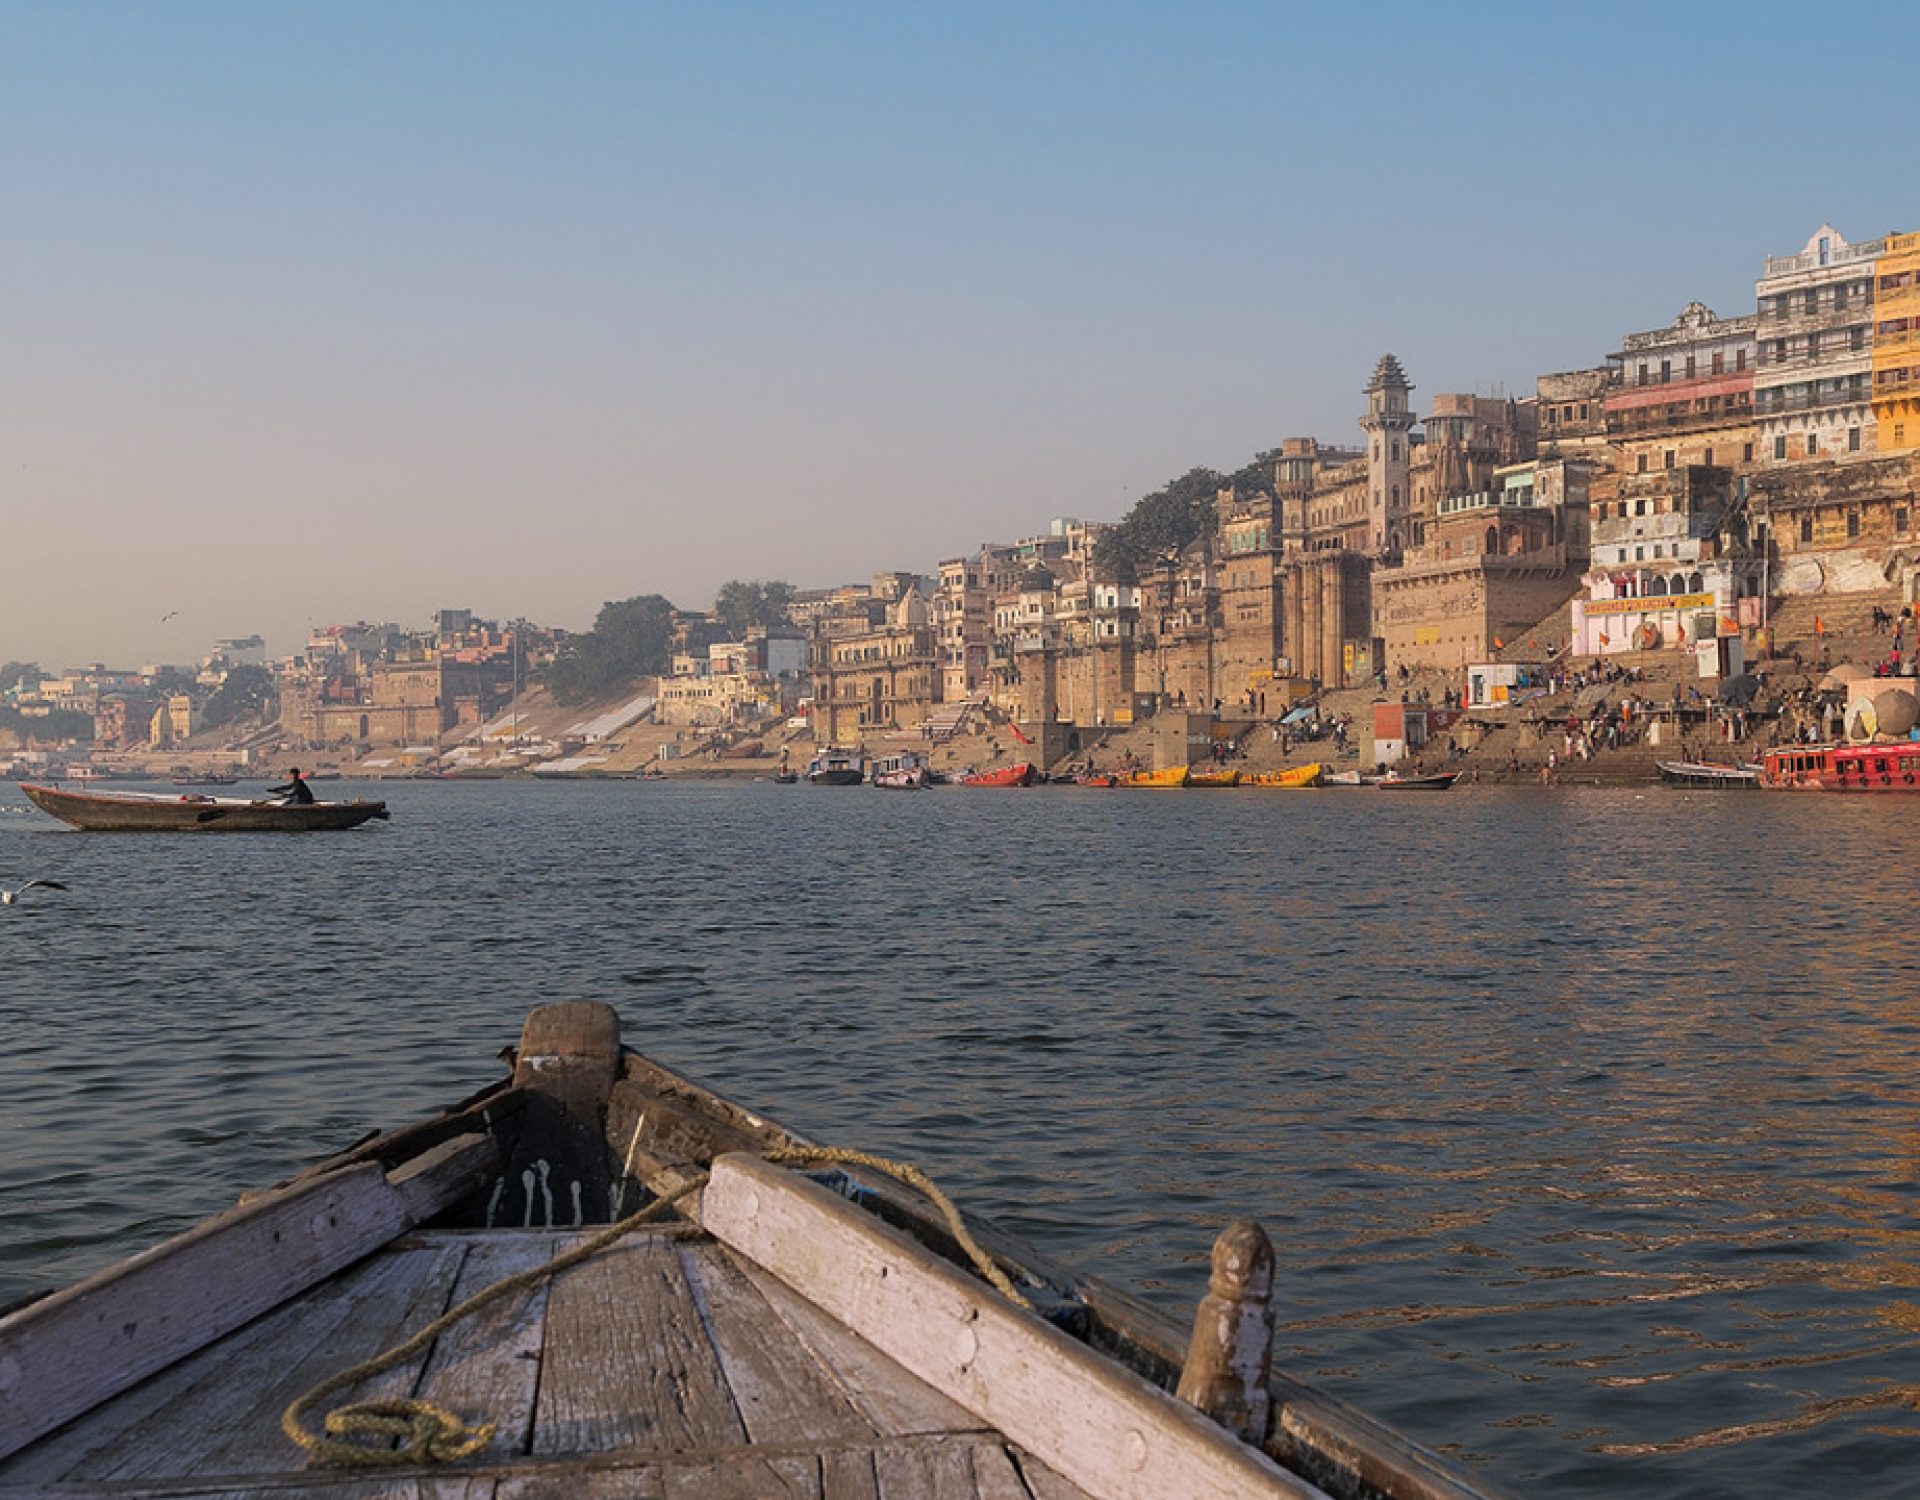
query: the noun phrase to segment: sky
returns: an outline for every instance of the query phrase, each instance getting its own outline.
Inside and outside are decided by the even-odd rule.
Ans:
[[[1440,391],[1529,394],[1538,373],[1590,366],[1697,298],[1727,316],[1749,311],[1765,255],[1795,253],[1824,220],[1853,240],[1920,227],[1919,142],[1904,5],[1612,4],[997,3],[338,3],[294,5],[0,0],[0,660],[188,663],[220,637],[262,633],[275,653],[298,649],[309,627],[363,618],[420,625],[443,606],[585,629],[603,602],[651,592],[700,609],[730,577],[830,586],[1043,531],[1054,516],[1117,520],[1137,498],[1196,465],[1233,470],[1290,435],[1350,443],[1377,357],[1396,352],[1424,402]]]

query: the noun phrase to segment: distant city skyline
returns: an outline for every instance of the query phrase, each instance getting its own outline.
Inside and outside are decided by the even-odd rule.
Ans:
[[[949,13],[887,7],[462,7],[34,6],[0,2],[0,180],[10,231],[0,242],[0,656],[66,664],[197,660],[217,638],[258,633],[281,655],[315,626],[361,618],[419,623],[444,606],[585,629],[603,601],[654,592],[699,609],[733,576],[825,587],[1041,531],[1054,516],[1117,520],[1138,497],[1196,464],[1229,470],[1291,435],[1355,444],[1368,372],[1391,350],[1425,402],[1443,390],[1528,395],[1538,374],[1588,366],[1697,299],[1726,316],[1750,310],[1765,256],[1794,253],[1823,220],[1854,240],[1920,226],[1920,197],[1888,170],[1920,144],[1898,48],[1860,48],[1835,109],[1856,149],[1836,150],[1834,128],[1780,129],[1811,107],[1796,6],[1619,6],[1564,16],[1541,7],[1315,9],[984,4]],[[1847,13],[1863,39],[1906,19],[1884,3]]]

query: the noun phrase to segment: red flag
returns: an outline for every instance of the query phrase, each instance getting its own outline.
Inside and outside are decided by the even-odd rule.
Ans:
[[[1504,642],[1500,637],[1496,636],[1493,641],[1493,646],[1494,650],[1499,651],[1504,650]]]
[[[1033,743],[1032,739],[1020,730],[1017,724],[1009,719],[1008,725],[1009,731],[1020,743],[1029,745]]]
[[[1610,644],[1610,636],[1603,630],[1598,633],[1599,640],[1603,645]]]
[[[1820,616],[1816,615],[1813,622],[1813,629],[1816,636],[1820,636],[1824,634],[1824,625]]]

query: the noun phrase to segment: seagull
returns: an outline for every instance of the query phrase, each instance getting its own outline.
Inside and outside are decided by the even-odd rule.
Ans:
[[[165,623],[178,615],[179,611],[175,610],[169,612],[161,617],[160,623]]]
[[[36,879],[28,881],[16,890],[0,890],[0,905],[14,906],[25,892],[35,887],[42,887],[66,892],[71,888],[60,882],[50,880]]]

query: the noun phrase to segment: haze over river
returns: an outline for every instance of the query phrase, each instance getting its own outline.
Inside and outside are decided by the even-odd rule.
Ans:
[[[225,1206],[381,1124],[400,1124],[489,1082],[531,1004],[569,996],[614,1002],[631,1044],[814,1137],[916,1159],[959,1197],[1057,1254],[1190,1317],[1214,1233],[1234,1215],[1260,1217],[1277,1244],[1278,1362],[1521,1492],[1573,1496],[1912,1495],[1920,1462],[1920,995],[1911,871],[1920,865],[1920,802],[1904,799],[1465,787],[1448,794],[946,790],[906,796],[802,785],[393,783],[394,821],[342,835],[202,837],[81,836],[36,814],[0,817],[0,886],[37,876],[70,882],[0,912],[0,1303],[70,1281]]]

